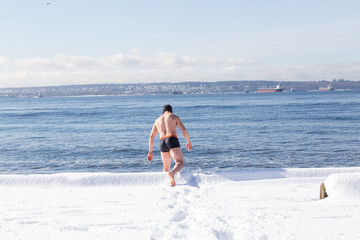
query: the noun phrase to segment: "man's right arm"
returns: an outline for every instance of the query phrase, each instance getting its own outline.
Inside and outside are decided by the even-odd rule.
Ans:
[[[150,161],[151,161],[153,157],[153,150],[154,140],[158,132],[157,128],[155,123],[154,123],[149,139],[149,150],[147,158],[149,162]]]

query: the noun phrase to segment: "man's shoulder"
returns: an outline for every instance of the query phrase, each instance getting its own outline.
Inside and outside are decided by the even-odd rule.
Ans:
[[[177,119],[176,120],[180,118],[176,115],[172,113],[171,113],[169,117],[173,119]]]
[[[155,121],[155,123],[160,121],[165,117],[162,115],[158,117]]]

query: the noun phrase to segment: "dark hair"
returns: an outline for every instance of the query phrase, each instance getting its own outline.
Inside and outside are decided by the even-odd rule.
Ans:
[[[163,113],[165,113],[167,111],[172,113],[172,109],[171,105],[167,104],[169,105],[164,105],[163,109]]]

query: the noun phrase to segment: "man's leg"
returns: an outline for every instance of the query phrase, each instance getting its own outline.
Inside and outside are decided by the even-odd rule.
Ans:
[[[171,161],[171,156],[169,152],[161,152],[161,156],[163,163],[163,172],[168,172],[170,171]]]
[[[183,154],[181,148],[174,148],[170,150],[170,154],[171,156],[174,160],[176,164],[175,165],[172,171],[173,176],[184,168],[184,163]]]
[[[173,187],[176,185],[174,177],[176,173],[177,173],[183,169],[184,167],[183,152],[182,154],[181,148],[174,148],[170,150],[170,154],[172,158],[173,158],[176,164],[175,163],[174,169],[170,172],[168,173],[169,175],[172,187]]]

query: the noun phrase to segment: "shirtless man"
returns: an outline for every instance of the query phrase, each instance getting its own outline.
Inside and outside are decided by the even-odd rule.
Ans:
[[[161,156],[163,163],[163,171],[168,173],[170,178],[171,186],[175,186],[175,182],[174,178],[175,174],[182,170],[184,166],[183,154],[178,140],[176,130],[178,126],[181,129],[184,136],[187,141],[186,147],[189,152],[192,148],[188,132],[178,116],[172,113],[172,107],[169,105],[165,105],[163,108],[163,113],[155,122],[152,129],[149,139],[149,152],[147,157],[150,162],[153,157],[153,150],[154,140],[158,132],[159,133],[160,139],[160,148]],[[173,158],[176,163],[172,171],[170,171],[171,157]]]

